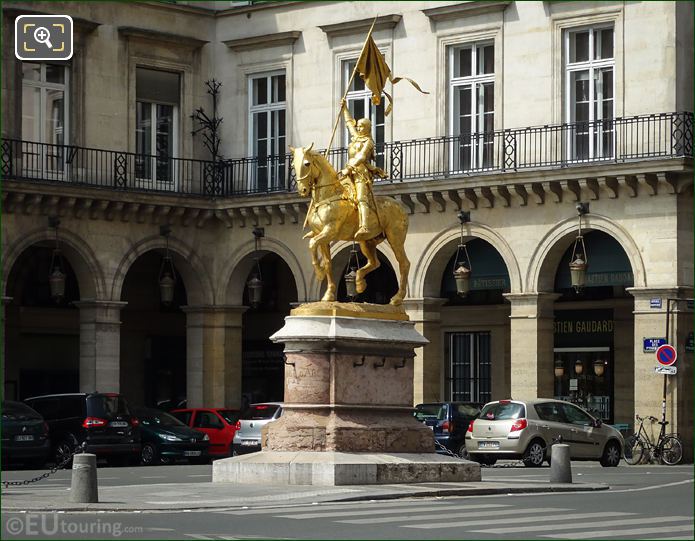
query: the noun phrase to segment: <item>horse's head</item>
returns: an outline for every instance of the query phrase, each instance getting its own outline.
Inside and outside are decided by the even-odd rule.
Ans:
[[[308,148],[299,147],[295,148],[290,146],[289,148],[292,153],[292,165],[295,169],[297,185],[297,191],[301,196],[306,197],[311,194],[311,189],[319,172],[313,162],[311,154],[314,142]]]

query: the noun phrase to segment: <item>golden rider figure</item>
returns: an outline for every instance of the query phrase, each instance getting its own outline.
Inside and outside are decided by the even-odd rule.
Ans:
[[[384,170],[372,164],[375,146],[371,133],[371,121],[367,118],[363,118],[357,121],[351,116],[346,104],[346,99],[341,99],[341,106],[345,122],[351,135],[351,139],[348,149],[348,161],[345,167],[340,172],[340,176],[349,178],[354,186],[359,218],[359,228],[354,236],[354,240],[363,240],[370,237],[369,220],[370,216],[373,211],[371,204],[373,200],[372,186],[374,175],[385,179],[386,175]]]

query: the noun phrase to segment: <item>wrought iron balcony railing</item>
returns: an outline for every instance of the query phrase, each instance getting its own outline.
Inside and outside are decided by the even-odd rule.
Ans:
[[[537,168],[554,168],[672,157],[693,157],[693,112],[645,115],[588,122],[509,129],[483,133],[410,140],[379,144],[376,149],[376,163],[387,170],[389,178],[380,182],[395,182],[443,178]],[[31,181],[62,182],[123,190],[168,192],[213,197],[239,196],[276,192],[286,192],[295,190],[294,172],[290,164],[290,155],[258,156],[214,162],[210,161],[143,155],[125,152],[4,139],[1,146],[0,170],[4,178]],[[329,160],[338,170],[347,160],[347,149],[335,149],[329,152]]]

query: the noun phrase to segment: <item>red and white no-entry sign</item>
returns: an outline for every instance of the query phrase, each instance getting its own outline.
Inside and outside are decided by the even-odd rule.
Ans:
[[[656,358],[659,364],[666,366],[670,366],[676,363],[677,358],[677,354],[676,349],[672,346],[668,344],[664,344],[659,347],[656,352]]]

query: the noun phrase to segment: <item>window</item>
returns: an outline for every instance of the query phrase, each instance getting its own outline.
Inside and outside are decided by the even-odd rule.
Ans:
[[[494,44],[484,42],[449,48],[449,92],[450,134],[455,137],[452,142],[451,157],[453,170],[485,169],[493,166],[494,148]]]
[[[22,140],[38,143],[27,145],[23,157],[24,172],[29,175],[52,179],[60,179],[65,173],[65,157],[63,145],[68,145],[67,133],[68,110],[67,106],[69,70],[64,66],[53,64],[22,62]]]
[[[174,188],[175,173],[174,162],[177,153],[178,139],[178,114],[180,94],[180,75],[175,73],[142,68],[136,68],[136,177],[140,180],[146,180],[161,188],[170,189]]]
[[[372,92],[366,87],[363,79],[356,73],[348,90],[346,99],[348,109],[354,119],[369,118],[372,124],[372,137],[375,143],[374,160],[378,167],[384,168],[385,117],[385,99],[383,95],[380,105],[376,106],[371,101]],[[342,87],[344,91],[356,66],[357,59],[343,62]],[[344,147],[348,147],[351,137],[346,126],[344,132]]]
[[[214,413],[210,412],[197,412],[194,422],[194,428],[208,428],[219,429],[223,428],[223,423]]]
[[[576,425],[585,426],[591,426],[593,421],[591,417],[578,408],[570,404],[562,404],[560,405],[563,409],[565,417],[568,423]]]
[[[447,400],[454,401],[485,403],[489,401],[491,396],[490,332],[462,332],[460,333],[447,333],[447,349],[446,386]]]
[[[566,118],[572,126],[568,131],[568,159],[573,160],[583,160],[613,157],[614,137],[614,27],[604,27],[565,31],[566,93]]]
[[[285,185],[286,169],[286,78],[284,70],[256,76],[250,77],[250,129],[251,155],[255,158],[257,163],[254,176],[251,181],[252,185],[248,187],[255,191],[271,191],[282,189]]]

